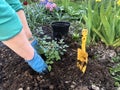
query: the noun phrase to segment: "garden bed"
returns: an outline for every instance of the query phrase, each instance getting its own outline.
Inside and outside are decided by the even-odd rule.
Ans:
[[[113,66],[115,64],[111,62],[111,58],[115,56],[119,51],[120,53],[120,48],[115,49],[113,48],[106,47],[104,44],[100,43],[99,43],[95,45],[90,45],[90,46],[86,48],[89,55],[88,61],[89,60],[87,67],[86,73],[83,76],[81,72],[76,66],[77,51],[76,51],[79,45],[76,44],[76,42],[72,42],[70,38],[67,38],[66,43],[70,46],[67,48],[67,52],[62,57],[60,61],[55,62],[52,66],[52,71],[44,75],[39,74],[35,72],[28,66],[26,62],[12,51],[7,47],[1,43],[0,44],[0,90],[116,90],[116,88],[114,86],[114,81],[112,78],[112,77],[109,72],[109,68]],[[51,33],[50,31],[49,33],[45,33],[50,35]],[[48,30],[46,29],[44,28],[44,30]]]

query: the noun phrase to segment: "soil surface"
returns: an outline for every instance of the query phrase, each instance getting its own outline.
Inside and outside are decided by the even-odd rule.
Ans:
[[[0,90],[116,90],[116,88],[114,86],[114,81],[111,76],[109,72],[109,68],[115,64],[111,62],[111,58],[115,56],[120,50],[119,48],[115,49],[113,48],[107,47],[103,44],[100,43],[95,45],[90,45],[87,49],[88,55],[89,53],[87,69],[84,75],[81,72],[76,66],[76,64],[77,60],[76,60],[78,44],[77,46],[76,42],[72,42],[70,38],[67,38],[67,39],[66,43],[70,46],[67,48],[67,52],[63,55],[61,60],[56,62],[52,65],[52,71],[44,75],[40,74],[37,73],[32,70],[22,58],[17,55],[11,50],[0,42]]]

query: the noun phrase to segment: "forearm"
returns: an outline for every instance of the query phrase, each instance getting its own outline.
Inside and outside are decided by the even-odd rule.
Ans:
[[[17,13],[23,25],[23,27],[25,31],[25,33],[28,39],[32,38],[32,32],[31,32],[27,22],[25,14],[23,10],[19,10]]]

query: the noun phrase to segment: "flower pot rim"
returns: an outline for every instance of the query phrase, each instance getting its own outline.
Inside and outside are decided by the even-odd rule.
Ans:
[[[57,22],[53,22],[52,21],[51,26],[59,26],[60,25],[62,27],[66,26],[70,26],[70,22],[62,21],[55,21]],[[62,26],[62,24],[63,24],[63,25]]]
[[[70,22],[64,21],[54,21],[56,22],[52,22],[51,24],[58,23],[69,23],[70,25]]]

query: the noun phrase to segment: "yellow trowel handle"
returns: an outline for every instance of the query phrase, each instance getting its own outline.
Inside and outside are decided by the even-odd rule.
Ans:
[[[86,43],[88,31],[87,29],[83,29],[82,32],[82,43],[81,47],[82,51],[86,52]]]

